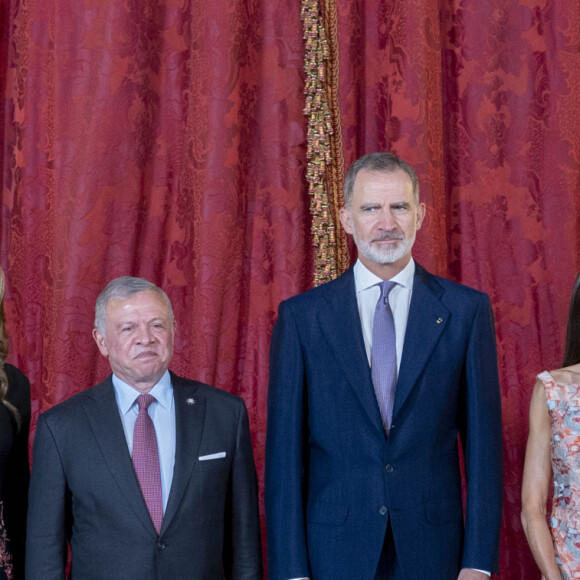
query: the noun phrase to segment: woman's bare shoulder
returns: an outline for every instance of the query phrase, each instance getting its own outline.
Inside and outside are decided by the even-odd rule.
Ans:
[[[555,382],[562,384],[580,384],[580,363],[575,365],[571,366],[550,371],[550,375],[551,374]]]

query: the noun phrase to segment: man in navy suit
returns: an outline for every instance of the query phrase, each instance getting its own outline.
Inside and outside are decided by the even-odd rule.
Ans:
[[[345,181],[345,206],[341,211],[342,226],[353,236],[360,256],[354,267],[334,281],[281,303],[271,343],[266,466],[266,509],[268,536],[269,576],[272,580],[307,578],[315,580],[453,580],[484,579],[497,570],[502,496],[501,414],[493,317],[487,295],[427,273],[411,256],[415,235],[425,218],[425,205],[419,202],[418,179],[410,166],[392,154],[376,153],[361,158],[351,166]],[[373,327],[383,280],[392,281],[388,300],[394,325],[385,357],[393,355],[394,401],[385,420],[373,385]],[[464,450],[467,496],[463,514],[458,434]]]
[[[220,579],[259,580],[262,576],[261,550],[256,477],[246,408],[241,398],[197,382],[181,378],[167,370],[172,356],[175,323],[169,298],[160,288],[141,278],[124,277],[111,281],[97,300],[94,336],[101,353],[108,359],[113,374],[100,384],[69,399],[39,416],[35,441],[28,522],[26,578],[30,580],[62,580],[65,576],[68,541],[72,555],[71,577],[77,580],[211,580]],[[156,469],[133,464],[148,439],[148,457]],[[148,436],[136,436],[144,429]]]

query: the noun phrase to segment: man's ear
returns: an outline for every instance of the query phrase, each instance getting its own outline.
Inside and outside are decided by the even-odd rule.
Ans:
[[[417,207],[417,211],[416,230],[419,230],[426,216],[426,207],[425,203],[420,203]]]
[[[101,353],[104,357],[108,357],[108,349],[106,343],[106,339],[100,332],[97,328],[93,328],[93,337]]]
[[[349,209],[344,205],[340,210],[340,219],[344,229],[348,234],[353,234],[353,229],[351,215]]]

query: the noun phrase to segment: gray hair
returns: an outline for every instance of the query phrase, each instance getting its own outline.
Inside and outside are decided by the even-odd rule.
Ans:
[[[138,278],[129,276],[123,276],[110,281],[98,297],[95,306],[95,316],[94,327],[104,336],[106,336],[106,310],[107,306],[110,301],[124,301],[141,292],[148,291],[155,291],[167,304],[171,322],[173,323],[174,317],[171,303],[166,293],[160,288],[154,284],[142,278]]]
[[[344,188],[344,200],[345,206],[350,207],[352,200],[355,181],[359,171],[364,169],[373,172],[380,172],[391,173],[400,170],[404,171],[409,177],[411,181],[414,200],[416,204],[419,204],[419,184],[417,176],[414,170],[409,164],[392,153],[380,152],[365,155],[357,160],[350,166],[345,179]]]

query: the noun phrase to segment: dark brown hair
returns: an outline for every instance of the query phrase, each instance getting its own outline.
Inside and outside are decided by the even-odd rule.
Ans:
[[[576,279],[573,289],[570,304],[568,320],[564,361],[562,366],[566,367],[580,363],[580,272]]]

